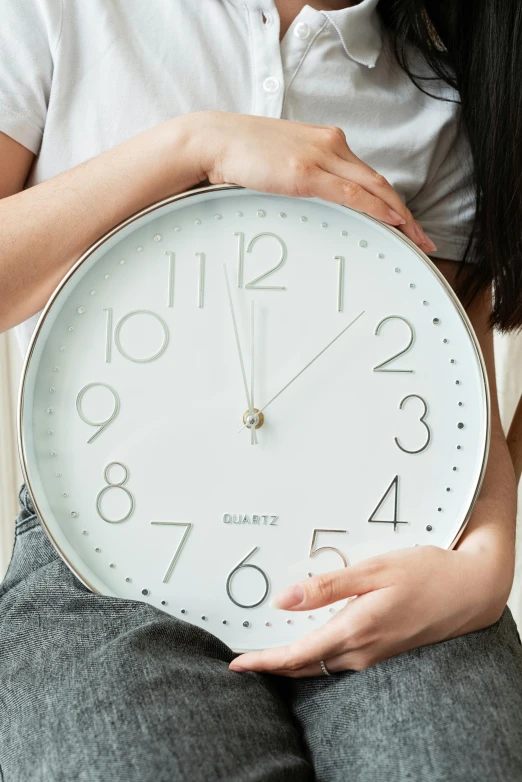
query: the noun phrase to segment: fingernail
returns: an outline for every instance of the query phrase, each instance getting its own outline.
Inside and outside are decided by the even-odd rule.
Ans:
[[[424,231],[418,222],[415,222],[414,225],[416,235],[420,243],[425,245],[428,251],[431,252],[436,251],[437,247]]]
[[[389,211],[389,215],[392,220],[395,224],[402,225],[406,223],[406,220],[399,214],[395,211],[391,209]]]
[[[244,672],[248,669],[238,666],[234,666],[234,668],[231,664],[229,667],[229,669],[235,672]]]
[[[303,602],[304,598],[304,589],[299,583],[286,588],[272,599],[271,605],[275,608],[285,609],[296,606]]]

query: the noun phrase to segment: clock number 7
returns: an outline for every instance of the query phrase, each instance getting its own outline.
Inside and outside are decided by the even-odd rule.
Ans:
[[[186,542],[192,528],[193,524],[189,522],[159,521],[151,521],[151,524],[157,525],[185,527],[185,530],[163,577],[162,582],[167,583],[171,576],[182,549]]]

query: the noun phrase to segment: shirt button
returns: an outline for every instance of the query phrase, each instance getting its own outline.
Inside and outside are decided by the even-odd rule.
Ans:
[[[264,90],[268,93],[276,93],[279,88],[279,80],[275,77],[267,77],[263,82],[263,86]]]
[[[310,33],[310,29],[309,25],[304,22],[299,22],[294,29],[294,34],[297,38],[302,39],[306,39]]]

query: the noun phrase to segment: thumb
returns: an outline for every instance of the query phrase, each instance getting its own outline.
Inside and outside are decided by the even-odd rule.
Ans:
[[[317,575],[292,585],[279,592],[271,601],[271,605],[275,608],[290,610],[307,610],[331,604],[343,599],[365,593],[378,588],[376,567],[367,567],[366,563],[359,563],[353,566],[343,569]]]

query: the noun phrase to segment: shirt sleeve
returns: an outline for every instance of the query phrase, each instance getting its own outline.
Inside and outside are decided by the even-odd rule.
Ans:
[[[54,56],[59,39],[62,14],[62,0],[0,0],[0,130],[36,154],[39,150],[44,129],[51,89]]]
[[[472,230],[475,213],[475,200],[472,177],[472,163],[470,149],[464,129],[460,126],[458,106],[450,104],[453,108],[448,111],[448,119],[442,126],[430,165],[425,183],[418,193],[408,202],[408,206],[427,234],[436,243],[437,251],[429,254],[442,259],[462,260]]]

